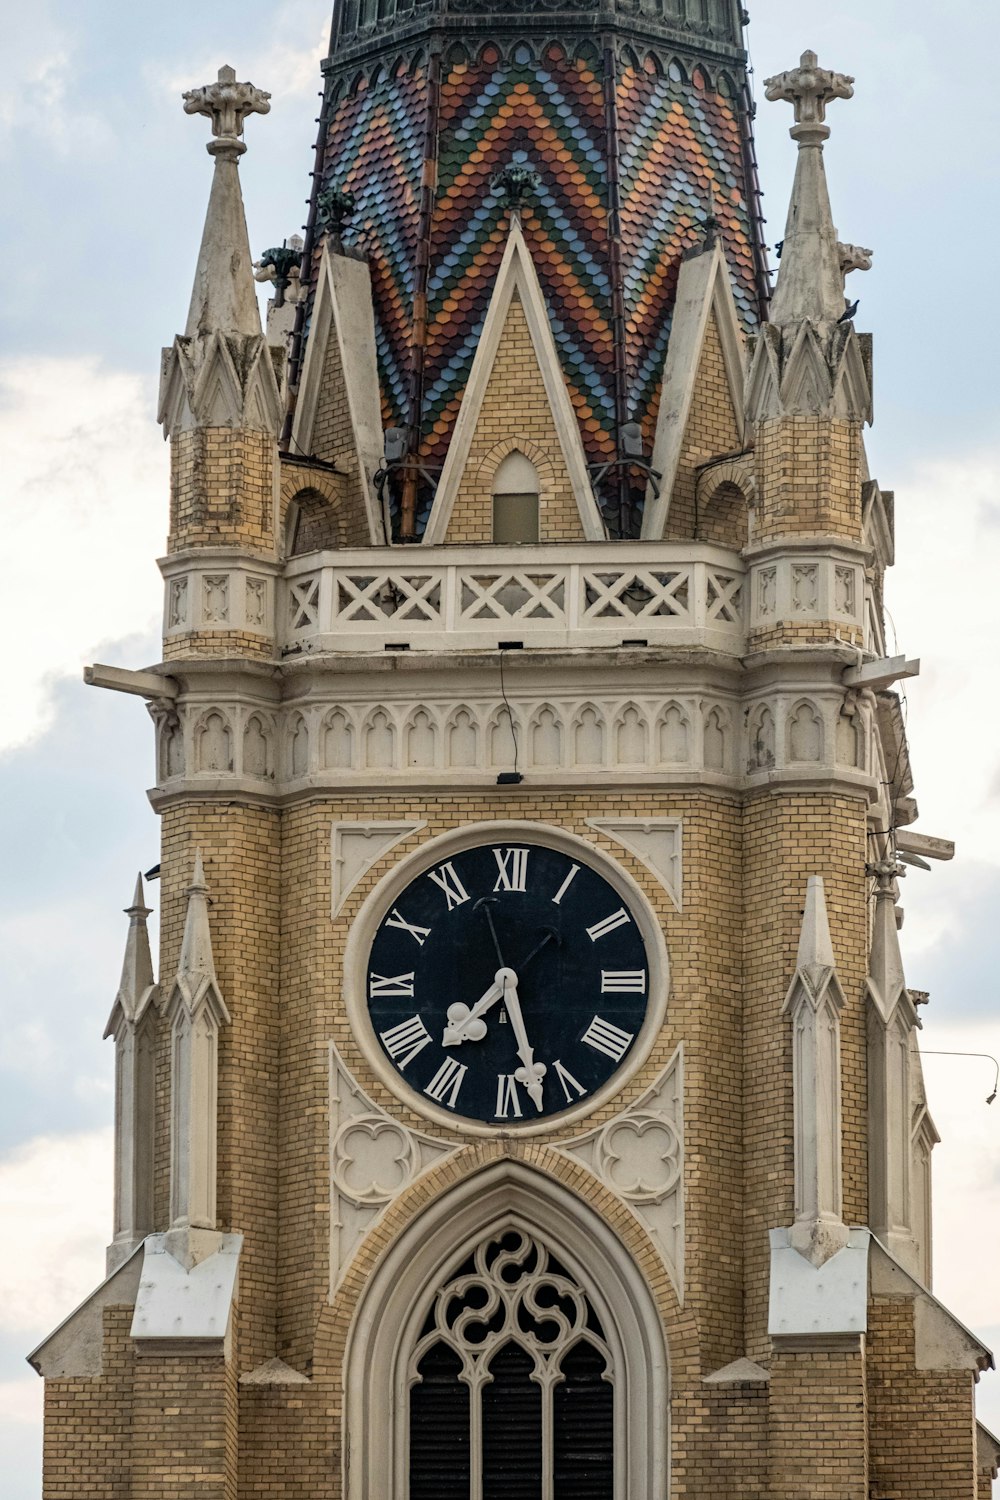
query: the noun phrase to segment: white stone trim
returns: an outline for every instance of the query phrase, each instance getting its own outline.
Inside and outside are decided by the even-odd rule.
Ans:
[[[630,1207],[658,1248],[681,1305],[684,1300],[685,1225],[684,1166],[684,1083],[683,1046],[679,1046],[660,1076],[631,1106],[607,1123],[559,1146],[560,1150],[582,1163]],[[658,1136],[663,1149],[656,1162],[647,1162],[636,1172],[635,1163],[644,1136]]]
[[[206,549],[196,560],[188,554],[162,559],[160,565],[165,583],[163,630],[165,641],[193,631],[222,629],[271,636],[275,634],[276,575],[280,570],[274,560],[266,557],[255,559],[226,550],[217,552]]]
[[[675,818],[662,819],[650,818],[618,818],[599,817],[586,819],[587,825],[595,831],[616,842],[641,862],[653,873],[666,890],[678,912],[683,909],[682,820]]]
[[[740,443],[745,442],[744,395],[746,352],[724,253],[718,242],[711,250],[681,263],[669,343],[665,363],[651,466],[660,475],[658,495],[650,487],[643,516],[642,537],[649,540],[663,537],[691,408],[710,316],[715,313]]]
[[[590,541],[604,541],[605,530],[593,491],[576,416],[569,397],[540,282],[516,214],[514,215],[484,324],[423,539],[427,546],[444,543],[499,347],[507,315],[515,292],[520,297],[585,536]]]
[[[343,821],[333,823],[331,841],[331,890],[332,916],[337,917],[357,883],[372,866],[400,843],[426,827],[426,821],[359,822]]]
[[[347,1068],[335,1044],[330,1042],[330,1267],[329,1296],[333,1297],[358,1246],[384,1214],[387,1207],[427,1168],[459,1149],[458,1143],[439,1140],[426,1133],[409,1130],[371,1100]]]
[[[745,565],[738,553],[709,543],[627,543],[599,548],[585,544],[498,547],[440,547],[356,549],[305,555],[287,562],[280,590],[277,632],[283,647],[343,654],[399,649],[410,652],[498,649],[500,641],[521,640],[526,648],[621,646],[631,641],[652,645],[701,646],[739,656],[746,653]]]
[[[328,239],[323,245],[314,305],[293,426],[290,457],[313,454],[315,418],[322,389],[330,338],[337,338],[351,424],[360,485],[362,489],[371,542],[374,546],[386,540],[386,531],[374,484],[374,475],[381,466],[384,445],[380,402],[370,270],[366,261],[331,253]]]
[[[566,1188],[521,1163],[507,1160],[472,1174],[435,1200],[396,1240],[381,1259],[361,1298],[349,1334],[344,1366],[345,1401],[343,1479],[346,1500],[404,1500],[407,1495],[409,1359],[439,1285],[484,1238],[515,1229],[541,1238],[564,1265],[594,1305],[605,1334],[615,1374],[615,1500],[661,1500],[669,1491],[669,1357],[658,1313],[633,1259],[604,1220]]]
[[[663,1024],[669,989],[669,962],[660,923],[641,889],[627,872],[595,844],[552,825],[530,821],[495,821],[469,824],[425,841],[419,848],[404,856],[366,898],[352,925],[343,964],[345,1002],[352,1032],[378,1080],[412,1109],[450,1133],[496,1138],[496,1126],[456,1117],[407,1085],[387,1059],[370,1024],[366,995],[367,963],[372,940],[386,911],[416,876],[448,856],[490,840],[495,842],[524,840],[559,850],[598,869],[629,906],[645,943],[649,967],[649,1000],[644,1024],[622,1067],[597,1091],[576,1107],[559,1114],[557,1119],[508,1127],[522,1137],[546,1134],[590,1115],[614,1097],[644,1064]]]

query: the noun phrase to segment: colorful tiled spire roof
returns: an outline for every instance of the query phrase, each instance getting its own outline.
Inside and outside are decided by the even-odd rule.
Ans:
[[[621,458],[623,427],[636,423],[650,445],[680,260],[716,220],[731,269],[740,311],[748,330],[760,319],[768,290],[753,154],[741,8],[734,0],[660,0],[656,16],[633,0],[620,0],[599,12],[562,2],[551,12],[534,0],[508,0],[491,7],[482,0],[341,0],[335,13],[317,158],[316,192],[331,188],[352,193],[355,211],[342,241],[367,254],[372,273],[384,424],[404,429],[431,483],[447,448],[506,240],[509,212],[499,174],[517,164],[535,175],[520,211],[522,227],[540,278],[588,460],[606,471],[602,501],[612,532],[636,533],[644,482],[628,504],[629,476]],[[315,265],[322,235],[314,204],[306,249]],[[417,502],[417,535],[427,515],[430,487]]]

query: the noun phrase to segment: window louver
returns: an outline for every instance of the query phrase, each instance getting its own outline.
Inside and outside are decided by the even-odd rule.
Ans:
[[[410,1399],[410,1500],[470,1500],[470,1438],[469,1389],[457,1379],[463,1364],[457,1354],[439,1341],[427,1351],[418,1366],[419,1382],[412,1387]]]

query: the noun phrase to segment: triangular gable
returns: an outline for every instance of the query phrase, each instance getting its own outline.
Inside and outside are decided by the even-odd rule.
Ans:
[[[359,484],[368,522],[371,543],[378,544],[387,540],[373,478],[382,465],[383,441],[370,271],[365,261],[342,255],[332,255],[327,241],[323,249],[292,434],[292,455],[313,456],[316,419],[331,364],[344,383]]]
[[[658,539],[663,536],[697,389],[709,326],[714,323],[721,348],[739,448],[745,441],[744,399],[745,345],[732,292],[728,268],[720,245],[682,262],[665,365],[651,466],[659,475],[659,493],[648,497],[642,527],[642,539]]]
[[[542,291],[520,224],[514,218],[472,367],[424,537],[425,544],[444,543],[454,505],[463,479],[514,297],[520,300],[548,404],[579,515],[585,540],[602,540],[606,534],[592,489],[578,424],[567,390]]]

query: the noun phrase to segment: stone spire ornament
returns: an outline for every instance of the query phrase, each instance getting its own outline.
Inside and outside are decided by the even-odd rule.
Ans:
[[[794,1161],[795,1215],[789,1243],[818,1268],[847,1244],[848,1234],[842,1215],[840,1040],[840,1014],[846,1001],[837,975],[822,877],[814,876],[808,879],[795,973],[782,1008],[793,1024]]]
[[[261,321],[254,287],[253,268],[238,171],[238,159],[247,149],[242,137],[245,117],[252,113],[268,114],[271,96],[249,83],[238,82],[233,67],[221,67],[217,82],[184,93],[184,112],[208,116],[212,123],[213,138],[206,148],[215,161],[215,172],[195,277],[193,293],[185,332],[188,338],[215,331],[227,334],[261,335]]]
[[[872,1231],[910,1271],[919,1268],[919,1253],[913,1230],[911,1130],[914,1076],[913,1033],[921,1024],[906,985],[899,943],[896,905],[898,867],[893,859],[875,864],[875,907],[867,986],[867,1011],[869,1106],[869,1214]]]
[[[165,1013],[171,1029],[171,1233],[168,1245],[175,1257],[190,1265],[217,1250],[216,1219],[218,1046],[220,1028],[231,1020],[216,978],[208,909],[208,895],[201,852],[197,850],[188,895],[187,912],[178,968]]]
[[[766,98],[772,102],[782,100],[794,105],[795,121],[789,132],[800,147],[777,283],[770,316],[771,323],[785,325],[808,319],[814,323],[837,323],[844,313],[844,272],[841,265],[841,249],[833,222],[822,149],[831,132],[825,118],[828,104],[837,99],[850,99],[854,94],[853,77],[819,68],[815,52],[804,51],[798,68],[765,80]]]
[[[155,999],[157,995],[146,923],[150,910],[145,904],[141,873],[137,878],[132,904],[125,910],[130,919],[121,979],[104,1035],[115,1041],[115,1115],[114,1238],[107,1252],[107,1268],[109,1275],[129,1256],[153,1228],[153,1137],[155,1102]]]

